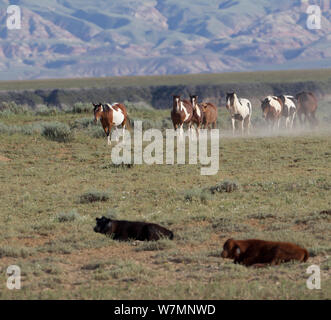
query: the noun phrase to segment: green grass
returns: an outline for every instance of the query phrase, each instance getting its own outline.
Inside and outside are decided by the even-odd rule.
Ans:
[[[222,110],[219,172],[213,176],[200,176],[200,165],[157,165],[111,166],[111,148],[107,146],[105,136],[93,137],[88,114],[58,112],[54,115],[44,115],[12,113],[0,116],[4,129],[0,134],[0,269],[5,270],[11,264],[20,265],[22,273],[22,290],[5,290],[6,272],[0,272],[1,299],[331,299],[330,267],[331,241],[330,235],[331,215],[320,212],[331,208],[331,171],[330,166],[331,134],[328,120],[330,116],[329,101],[322,101],[318,114],[322,124],[318,131],[300,130],[287,134],[267,135],[263,128],[256,126],[250,137],[232,137],[227,113]],[[306,264],[290,263],[264,269],[244,268],[220,257],[223,244],[230,237],[239,239],[254,238],[294,242],[307,248],[312,255]],[[95,218],[104,215],[120,219],[148,221],[163,225],[174,232],[174,239],[152,243],[133,241],[123,243],[94,232]],[[67,125],[74,133],[73,140],[64,143],[45,139],[37,129],[26,135],[22,128],[55,121]],[[312,264],[320,265],[322,274],[322,290],[308,290],[306,268]],[[140,118],[144,112],[144,118],[154,121],[169,117],[169,110],[158,111],[132,107],[132,118]],[[80,203],[80,198],[84,193],[92,194],[107,193],[109,200]],[[240,187],[230,192],[209,192],[209,188],[219,185],[221,190],[233,182]],[[255,118],[259,118],[259,110],[255,110]]]

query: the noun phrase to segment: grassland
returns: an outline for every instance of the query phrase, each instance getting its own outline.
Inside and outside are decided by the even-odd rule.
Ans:
[[[135,165],[130,168],[112,166],[111,161],[111,149],[100,132],[101,128],[89,124],[92,114],[66,113],[43,114],[28,113],[4,113],[0,115],[0,244],[0,299],[331,299],[331,293],[331,215],[319,213],[331,208],[331,161],[330,101],[322,101],[318,115],[321,124],[318,130],[297,130],[290,134],[278,133],[267,137],[259,121],[259,110],[255,110],[254,131],[251,137],[231,137],[228,131],[229,117],[223,109],[220,113],[221,142],[220,147],[219,172],[213,176],[200,176],[200,165]],[[263,269],[244,268],[220,257],[223,243],[229,237],[241,239],[255,237],[272,240],[292,241],[307,248],[311,256],[307,263],[290,263]],[[121,243],[94,232],[95,218],[106,215],[124,219],[150,221],[166,226],[175,233],[174,241],[162,240],[156,243],[136,242]],[[66,143],[49,140],[37,130],[50,120],[68,125],[73,133],[73,139]],[[169,110],[156,111],[149,108],[132,108],[129,115],[134,119],[149,119],[157,124],[169,116]],[[6,268],[13,264],[20,266],[22,273],[22,289],[11,291],[6,288]],[[321,290],[310,290],[306,288],[307,269],[312,263],[321,267]],[[239,186],[238,190],[205,195],[203,190],[223,181],[233,181]],[[85,201],[87,194],[97,194],[106,201]]]
[[[198,74],[155,76],[133,76],[111,77],[59,79],[24,80],[16,81],[0,81],[0,90],[23,90],[52,89],[89,88],[93,87],[97,88],[114,87],[133,87],[137,86],[142,87],[158,86],[193,85],[216,85],[232,83],[279,83],[277,82],[287,83],[311,81],[326,82],[330,82],[331,78],[331,73],[329,68],[328,69],[297,70],[242,72],[228,72],[217,74]]]

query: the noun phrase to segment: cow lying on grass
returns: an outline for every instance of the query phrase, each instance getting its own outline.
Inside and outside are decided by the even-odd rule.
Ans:
[[[293,260],[298,260],[301,262],[306,262],[309,256],[307,249],[302,248],[295,244],[286,242],[276,242],[253,239],[243,240],[228,239],[224,244],[222,255],[221,253],[222,258],[227,258],[234,259],[234,263],[238,263],[247,266],[252,266],[261,267],[269,264],[271,265],[275,265]]]
[[[103,216],[102,218],[96,218],[97,225],[94,227],[94,231],[99,233],[111,235],[113,236],[113,239],[118,240],[126,241],[130,239],[145,241],[143,240],[151,241],[155,241],[161,238],[166,238],[173,239],[173,233],[169,230],[159,225],[153,223],[139,222],[134,222],[122,220],[112,220],[107,218]]]

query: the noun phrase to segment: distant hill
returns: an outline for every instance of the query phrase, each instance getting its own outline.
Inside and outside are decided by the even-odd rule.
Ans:
[[[322,6],[322,28],[318,30],[308,30],[306,26],[307,16],[305,6],[298,0],[280,0],[276,1],[262,0],[249,1],[245,0],[179,0],[114,0],[110,1],[102,0],[89,1],[77,0],[20,0],[12,1],[0,0],[0,80],[77,77],[94,77],[120,75],[152,75],[254,70],[268,70],[331,67],[331,10]],[[6,30],[6,10],[9,4],[18,4],[22,10],[22,30]]]

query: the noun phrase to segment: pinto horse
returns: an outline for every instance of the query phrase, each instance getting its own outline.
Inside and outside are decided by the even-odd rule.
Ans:
[[[233,93],[227,93],[226,100],[226,107],[229,112],[230,112],[232,123],[233,135],[235,132],[235,121],[240,121],[241,125],[241,129],[242,135],[244,132],[244,126],[247,130],[247,134],[249,131],[251,124],[252,106],[251,102],[247,99],[237,97],[236,93],[232,92]]]
[[[193,108],[193,115],[190,122],[196,124],[197,128],[196,129],[198,135],[199,135],[199,131],[203,123],[204,119],[204,114],[201,105],[197,103],[198,99],[198,96],[196,95],[190,95],[190,98],[191,104]]]
[[[281,95],[277,97],[280,99],[281,99],[283,106],[282,112],[282,116],[285,117],[285,127],[288,129],[293,129],[293,124],[296,114],[296,107],[295,100],[296,100],[293,96],[285,95]]]
[[[181,137],[183,133],[183,127],[184,123],[188,124],[188,125],[191,130],[191,122],[193,114],[193,108],[191,104],[188,100],[181,100],[179,95],[174,95],[173,98],[173,107],[171,113],[171,117],[175,131],[179,127]]]
[[[203,124],[205,130],[206,128],[210,129],[210,125],[212,125],[212,128],[215,129],[216,127],[217,118],[218,112],[217,107],[213,104],[208,102],[206,103],[202,103],[201,105],[204,115]]]
[[[107,136],[108,145],[111,145],[110,136],[111,129],[114,124],[116,131],[118,126],[122,125],[123,135],[123,140],[126,126],[130,127],[130,123],[127,112],[126,108],[123,104],[119,103],[109,104],[100,104],[102,103],[96,104],[92,103],[94,107],[94,116],[95,124],[99,119]],[[116,135],[116,141],[118,141],[118,135]]]
[[[279,129],[281,117],[282,116],[283,104],[282,100],[278,97],[274,96],[268,96],[263,100],[261,100],[262,117],[269,123],[271,129],[274,129],[274,126],[277,121],[278,130]]]
[[[318,120],[316,119],[315,114],[317,107],[317,99],[313,93],[309,92],[301,92],[296,95],[297,103],[297,111],[301,124],[303,124],[302,117],[303,114],[305,116],[304,123],[306,123],[307,119],[312,127],[317,125],[318,124]]]

